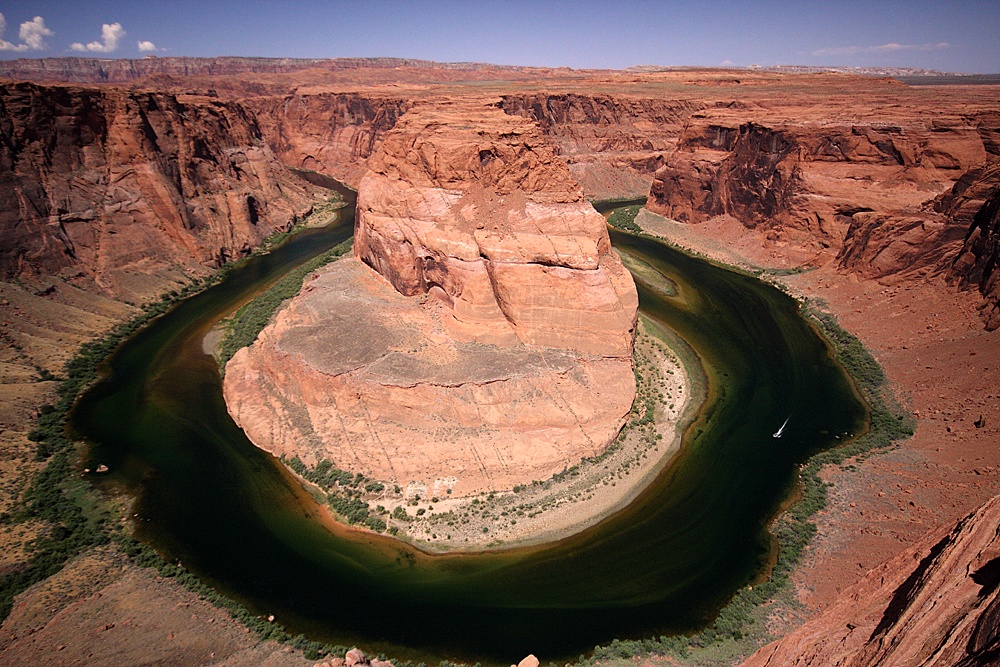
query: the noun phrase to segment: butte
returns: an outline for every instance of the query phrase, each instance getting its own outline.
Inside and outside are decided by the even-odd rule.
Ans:
[[[224,389],[229,412],[256,445],[278,456],[297,457],[310,466],[326,458],[337,467],[406,488],[470,495],[543,479],[605,449],[621,429],[636,394],[632,352],[638,300],[635,285],[611,246],[604,220],[584,198],[583,191],[532,120],[506,114],[494,103],[445,100],[413,106],[386,136],[359,186],[353,256],[334,263],[308,277],[301,294],[283,307],[253,345],[238,352],[227,366]]]

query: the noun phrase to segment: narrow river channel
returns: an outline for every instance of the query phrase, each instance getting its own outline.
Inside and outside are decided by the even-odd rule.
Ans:
[[[687,631],[704,624],[733,593],[765,569],[771,547],[766,525],[793,487],[798,464],[844,435],[863,430],[867,415],[850,382],[791,298],[764,283],[683,254],[655,241],[613,232],[614,245],[674,282],[678,293],[669,297],[638,282],[641,312],[675,331],[699,355],[708,377],[708,400],[685,434],[682,450],[649,487],[626,508],[590,529],[555,543],[489,553],[430,556],[388,537],[322,525],[314,501],[273,457],[255,448],[225,412],[217,363],[202,351],[202,338],[214,323],[297,265],[348,238],[353,230],[353,196],[339,221],[321,230],[307,229],[267,255],[250,260],[217,285],[185,301],[126,341],[104,365],[108,376],[82,397],[72,416],[72,428],[92,444],[88,461],[106,463],[112,471],[103,483],[126,488],[137,497],[137,535],[260,615],[273,614],[292,633],[433,664],[442,658],[502,665],[531,651],[547,660],[572,658],[616,637],[639,637]],[[782,439],[771,436],[788,419]]]

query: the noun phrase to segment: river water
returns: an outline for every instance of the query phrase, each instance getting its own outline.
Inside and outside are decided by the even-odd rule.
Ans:
[[[353,230],[353,198],[339,220],[323,230],[305,230],[269,254],[250,260],[219,284],[183,302],[125,342],[105,364],[106,378],[80,399],[71,426],[91,443],[88,465],[107,464],[111,471],[102,483],[125,488],[136,497],[137,535],[263,617],[272,613],[290,632],[432,664],[443,658],[505,664],[532,651],[546,660],[569,659],[613,638],[640,637],[688,631],[703,625],[734,592],[762,573],[773,550],[766,526],[793,487],[798,465],[814,453],[865,427],[867,413],[845,374],[792,299],[762,282],[686,255],[657,242],[613,232],[614,246],[655,268],[677,287],[671,296],[638,283],[641,312],[678,333],[700,358],[708,380],[708,399],[685,434],[681,452],[631,505],[590,529],[555,543],[489,553],[431,556],[384,536],[324,524],[315,502],[274,458],[254,447],[226,413],[215,359],[203,353],[201,340],[212,325],[295,266],[348,238]],[[771,436],[788,419],[783,438]]]

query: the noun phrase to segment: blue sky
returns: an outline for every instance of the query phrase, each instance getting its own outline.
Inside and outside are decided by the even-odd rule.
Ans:
[[[878,0],[813,2],[769,1],[549,1],[361,1],[222,2],[210,0],[117,0],[0,0],[5,29],[0,38],[0,58],[88,55],[98,57],[139,57],[148,53],[167,56],[364,57],[385,56],[418,58],[445,62],[472,61],[519,65],[619,68],[643,64],[670,65],[771,65],[778,64],[917,67],[962,72],[1000,72],[1000,0],[938,2]]]

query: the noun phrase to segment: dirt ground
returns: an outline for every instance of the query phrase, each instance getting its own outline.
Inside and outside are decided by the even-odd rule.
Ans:
[[[314,664],[289,647],[272,642],[261,643],[249,630],[209,603],[199,599],[174,581],[160,577],[153,570],[132,566],[121,553],[109,548],[93,550],[77,558],[59,573],[30,589],[18,598],[13,611],[0,630],[0,663],[9,666],[60,665],[114,666],[127,665],[187,665],[299,667]]]

